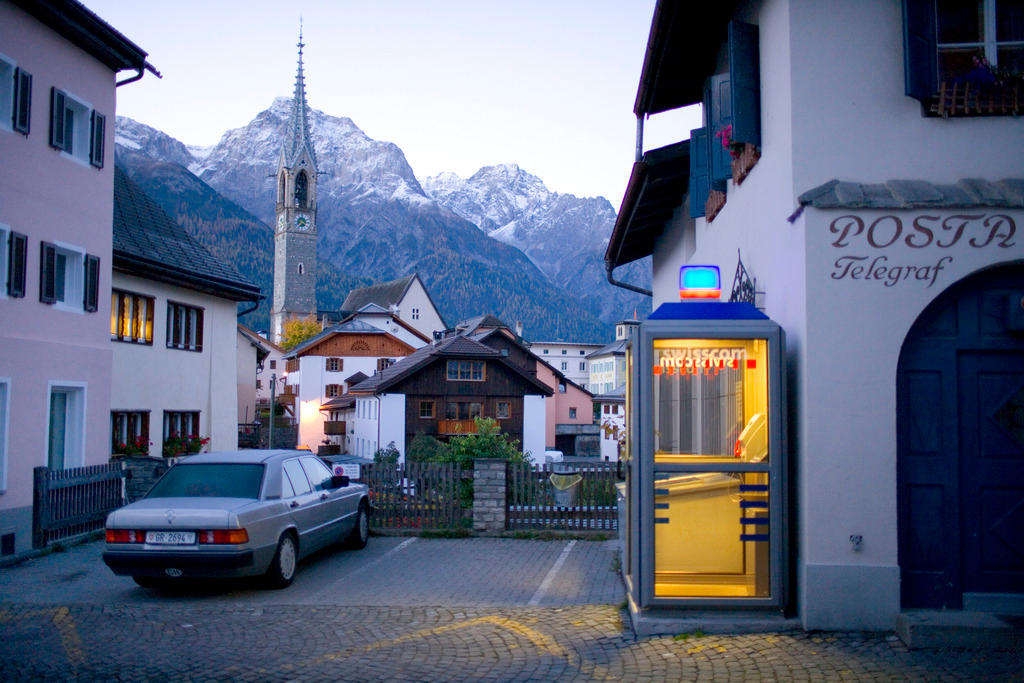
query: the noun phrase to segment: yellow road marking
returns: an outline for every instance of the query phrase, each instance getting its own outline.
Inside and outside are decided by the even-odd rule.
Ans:
[[[84,653],[81,640],[74,620],[67,607],[58,607],[53,609],[33,610],[14,615],[6,611],[0,611],[0,623],[40,617],[50,620],[56,628],[64,651],[70,665],[77,669],[84,659]]]

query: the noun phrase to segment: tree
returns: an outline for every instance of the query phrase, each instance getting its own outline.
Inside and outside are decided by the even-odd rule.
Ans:
[[[294,318],[284,323],[282,333],[281,347],[285,350],[289,350],[297,346],[308,339],[320,333],[322,330],[314,315],[311,314],[305,318]]]
[[[399,452],[394,441],[390,441],[386,448],[376,450],[373,457],[374,462],[378,464],[388,464],[393,465],[397,464],[400,456]]]
[[[430,435],[419,433],[412,440],[406,451],[406,458],[407,462],[429,463],[447,462],[451,462],[451,458],[448,454],[448,446]]]
[[[476,433],[452,438],[449,443],[451,460],[466,468],[472,468],[474,459],[485,458],[503,459],[513,462],[520,463],[524,461],[524,456],[519,447],[519,440],[511,440],[502,432],[496,420],[492,418],[475,418]]]

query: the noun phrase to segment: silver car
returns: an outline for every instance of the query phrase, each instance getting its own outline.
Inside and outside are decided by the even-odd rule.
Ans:
[[[273,587],[286,588],[293,580],[298,560],[317,550],[338,542],[357,549],[366,546],[369,530],[369,504],[367,487],[336,475],[317,457],[302,451],[249,450],[236,452],[203,453],[185,458],[168,470],[142,499],[111,512],[106,521],[106,546],[102,560],[118,575],[129,575],[141,586],[158,586],[181,577],[231,577],[263,575]]]

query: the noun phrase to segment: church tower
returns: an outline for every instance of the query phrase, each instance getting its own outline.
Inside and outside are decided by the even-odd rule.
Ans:
[[[316,290],[317,278],[317,225],[316,221],[317,165],[312,140],[310,136],[303,70],[302,51],[304,46],[300,29],[298,48],[298,65],[293,99],[287,129],[282,147],[276,179],[276,222],[274,248],[273,302],[271,313],[271,340],[277,343],[281,341],[284,323],[295,318],[304,318],[317,312]]]

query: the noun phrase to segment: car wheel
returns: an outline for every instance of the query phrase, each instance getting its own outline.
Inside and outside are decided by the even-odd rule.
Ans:
[[[367,544],[369,536],[369,507],[366,501],[362,500],[359,505],[356,523],[351,531],[345,541],[345,546],[354,549],[363,549]]]
[[[166,585],[165,580],[157,577],[147,576],[132,576],[133,581],[139,586],[145,588],[160,588]]]
[[[294,537],[288,533],[284,533],[280,539],[274,557],[266,574],[266,578],[271,587],[278,588],[286,588],[293,582],[297,564],[297,551]]]

